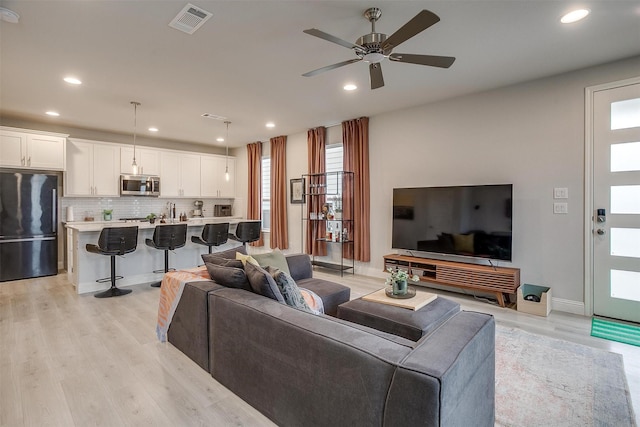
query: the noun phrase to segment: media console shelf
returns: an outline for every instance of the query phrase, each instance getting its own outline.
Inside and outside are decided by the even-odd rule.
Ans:
[[[384,256],[384,269],[391,268],[396,268],[407,271],[411,275],[418,275],[421,281],[479,291],[495,294],[500,307],[505,307],[504,294],[515,294],[520,284],[520,270],[516,268],[502,267],[496,267],[407,256],[403,255],[392,254]]]

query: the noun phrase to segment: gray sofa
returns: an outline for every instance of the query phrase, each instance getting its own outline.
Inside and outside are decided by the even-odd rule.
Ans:
[[[494,425],[495,327],[492,316],[469,312],[458,312],[436,329],[416,342],[329,316],[316,316],[242,289],[227,288],[213,282],[194,282],[187,285],[169,330],[169,340],[210,373],[218,381],[280,426],[334,426],[338,425],[387,426],[490,426]],[[206,329],[207,337],[202,336],[202,328]]]

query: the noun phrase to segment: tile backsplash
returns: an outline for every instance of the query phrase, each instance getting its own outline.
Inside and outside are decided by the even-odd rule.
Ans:
[[[194,202],[201,199],[204,203],[202,210],[204,217],[214,217],[214,204],[232,204],[232,215],[243,215],[238,213],[233,199],[210,199],[202,198],[187,199],[179,198],[173,199],[145,197],[111,197],[97,198],[63,197],[60,201],[62,222],[67,222],[67,207],[72,207],[74,217],[74,221],[83,221],[86,216],[90,216],[97,220],[101,220],[103,210],[112,209],[112,219],[117,220],[121,218],[140,218],[154,212],[158,217],[162,214],[168,214],[168,203],[176,203],[176,215],[178,218],[183,211],[190,219],[193,215]]]

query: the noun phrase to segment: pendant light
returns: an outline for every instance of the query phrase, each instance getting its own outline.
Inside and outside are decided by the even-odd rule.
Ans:
[[[226,149],[225,176],[225,180],[228,182],[230,179],[228,168],[228,150],[229,146],[228,137],[228,132],[230,121],[225,121],[226,127],[226,140],[225,138],[226,144]]]
[[[139,102],[131,101],[131,103],[134,107],[134,122],[133,145],[133,153],[132,170],[134,175],[138,175],[138,166],[136,162],[136,142],[137,120],[137,107],[141,105]]]

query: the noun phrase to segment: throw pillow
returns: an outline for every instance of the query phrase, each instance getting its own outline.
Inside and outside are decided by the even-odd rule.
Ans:
[[[240,260],[224,258],[216,255],[217,254],[202,254],[201,256],[204,262],[222,266],[238,268],[243,268],[244,266]]]
[[[278,249],[274,249],[272,252],[266,253],[256,254],[252,256],[258,263],[262,267],[271,266],[285,272],[290,275],[291,274],[289,268],[286,258],[282,252]]]
[[[305,300],[299,288],[292,277],[288,274],[272,266],[267,266],[266,271],[271,274],[283,297],[286,304],[295,308],[312,313],[313,312]]]
[[[245,272],[242,268],[238,268],[218,265],[210,263],[205,263],[208,272],[212,280],[221,285],[224,286],[243,289],[251,291],[251,287]]]
[[[247,253],[245,248],[244,245],[223,251],[217,252],[211,255],[214,255],[222,258],[231,259],[236,259],[236,253],[239,252],[242,254],[246,254]]]
[[[251,263],[247,262],[245,266],[245,270],[252,290],[256,293],[275,300],[284,304],[284,299],[277,285],[271,275],[259,266]]]
[[[236,260],[240,260],[245,268],[248,262],[254,265],[259,266],[259,264],[252,256],[244,254],[237,252],[236,255]]]

